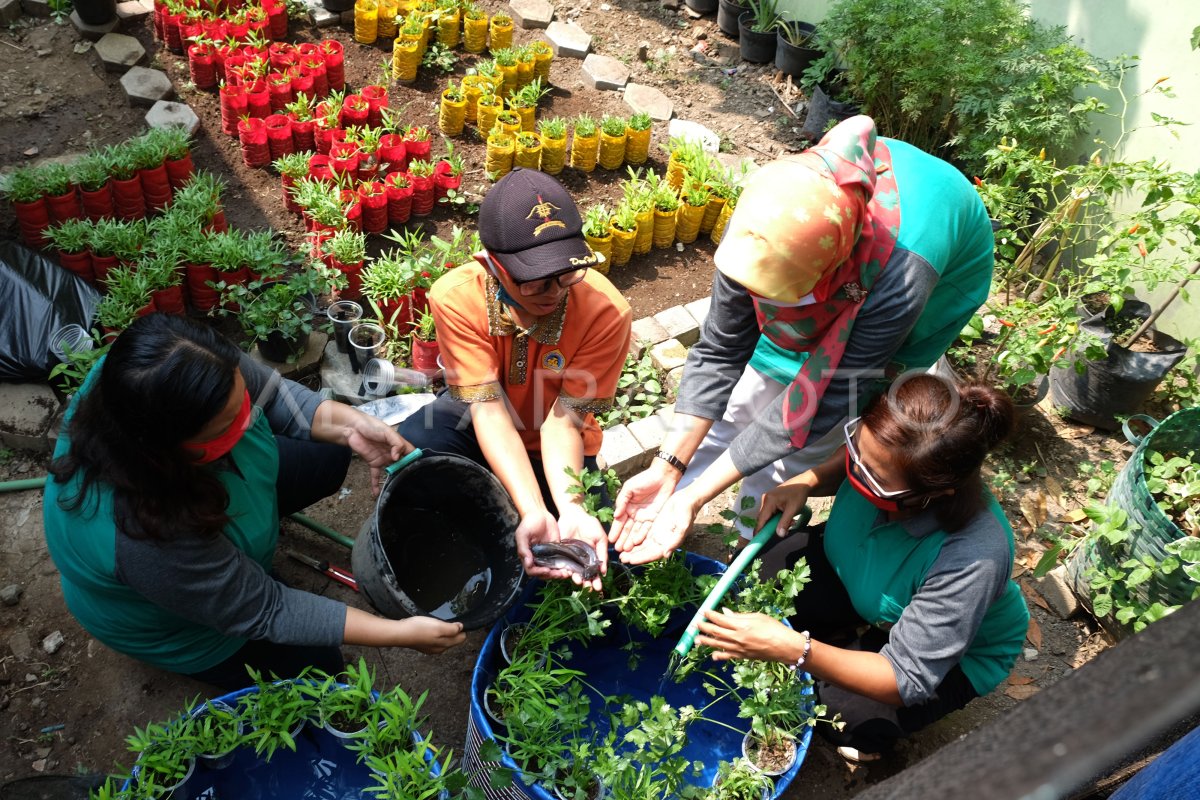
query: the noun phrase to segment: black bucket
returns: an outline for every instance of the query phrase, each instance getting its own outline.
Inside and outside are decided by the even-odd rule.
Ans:
[[[449,454],[425,453],[395,472],[388,480],[377,501],[376,510],[355,541],[351,565],[361,591],[374,608],[387,617],[431,616],[461,623],[467,631],[491,625],[517,600],[524,574],[513,536],[520,518],[505,489],[490,472],[467,458]]]

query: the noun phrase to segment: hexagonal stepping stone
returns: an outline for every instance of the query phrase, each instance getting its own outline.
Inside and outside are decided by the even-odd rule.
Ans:
[[[136,64],[145,56],[145,50],[138,40],[131,36],[115,33],[110,33],[103,36],[97,43],[95,47],[106,69],[111,72],[123,73]]]
[[[120,78],[121,85],[131,106],[151,107],[160,100],[167,100],[174,96],[174,90],[170,80],[164,72],[139,66],[134,66]]]
[[[590,53],[585,58],[582,67],[582,75],[585,83],[593,88],[603,90],[617,90],[623,88],[628,82],[630,75],[630,68],[616,58],[595,53]]]
[[[551,3],[546,0],[511,0],[510,5],[511,13],[517,24],[524,29],[544,29],[548,27],[553,19],[554,9]]]
[[[77,11],[73,11],[69,17],[73,26],[83,37],[92,41],[98,41],[105,36],[110,34],[116,29],[119,24],[119,20],[115,17],[109,22],[101,25],[92,25],[83,21],[79,16]]]
[[[584,29],[575,23],[556,20],[550,24],[546,30],[546,34],[554,50],[556,56],[579,58],[584,58],[590,50],[592,38]]]
[[[146,115],[146,122],[149,127],[163,129],[173,127],[180,127],[185,129],[190,135],[194,135],[199,127],[200,122],[194,111],[185,103],[160,100],[155,103]]]
[[[125,0],[125,2],[118,2],[116,6],[116,11],[118,19],[123,23],[127,22],[134,23],[143,19],[153,13],[153,9],[149,2],[142,2],[142,0]]]
[[[664,121],[670,120],[674,113],[673,102],[661,91],[653,87],[635,83],[627,83],[624,98],[627,105],[635,112],[644,112],[649,114],[653,120]]]

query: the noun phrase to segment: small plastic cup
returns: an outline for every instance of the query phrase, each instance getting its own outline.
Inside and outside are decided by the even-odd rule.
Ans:
[[[378,356],[379,351],[386,339],[386,334],[383,328],[375,323],[364,323],[360,322],[353,325],[348,334],[350,362],[354,372],[359,373],[368,362]]]
[[[363,309],[359,303],[349,300],[340,300],[330,305],[327,310],[327,315],[333,325],[335,340],[338,352],[345,354],[350,353],[349,336],[351,328],[362,319]]]

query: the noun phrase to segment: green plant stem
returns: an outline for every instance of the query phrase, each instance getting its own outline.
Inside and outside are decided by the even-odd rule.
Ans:
[[[1128,347],[1147,331],[1157,320],[1161,315],[1179,296],[1183,288],[1200,270],[1200,261],[1196,261],[1190,269],[1186,277],[1182,279],[1159,307],[1151,313],[1143,323],[1126,341],[1119,343],[1122,347]]]

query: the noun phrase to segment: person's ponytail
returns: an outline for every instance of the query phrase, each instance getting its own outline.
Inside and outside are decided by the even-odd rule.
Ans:
[[[981,438],[987,451],[991,451],[1011,434],[1015,421],[1015,409],[1009,396],[1000,390],[984,384],[974,383],[959,386],[959,395],[964,405],[964,413],[976,415]]]

